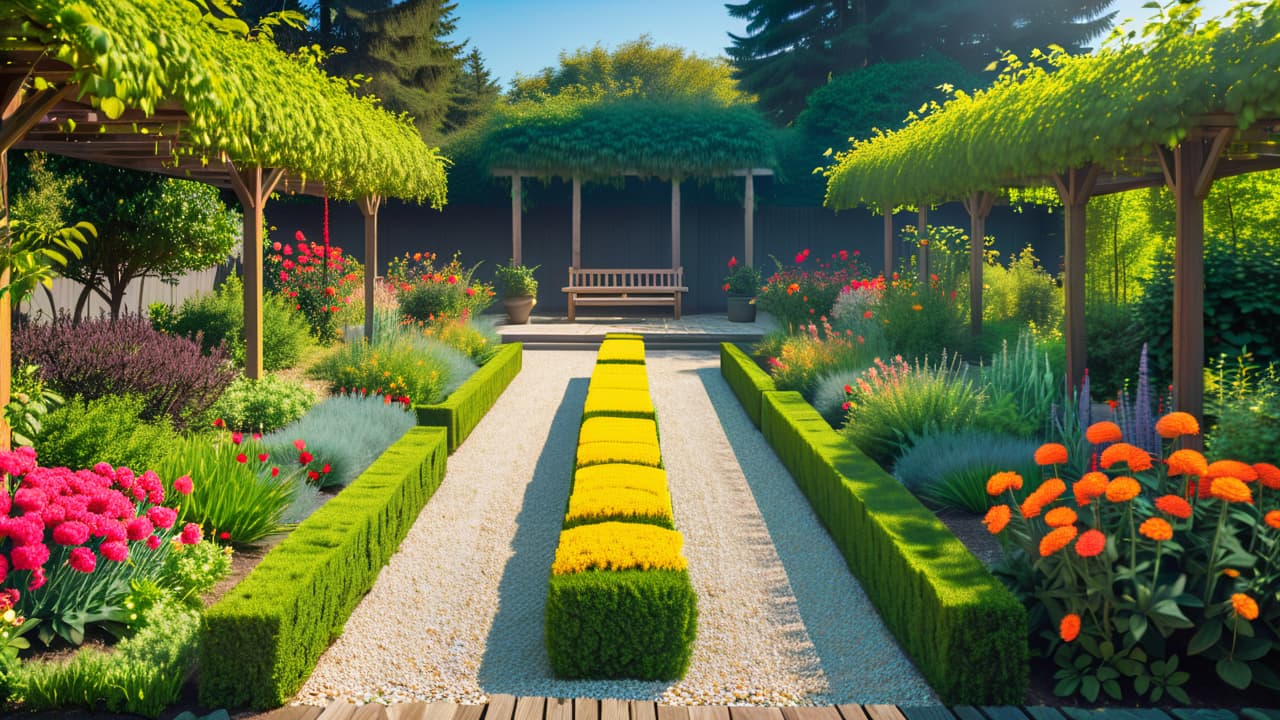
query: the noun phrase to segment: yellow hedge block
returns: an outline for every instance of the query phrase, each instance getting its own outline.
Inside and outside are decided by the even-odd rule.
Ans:
[[[605,336],[605,340],[612,339],[644,340],[643,334],[619,332],[607,332]]]
[[[573,492],[598,488],[612,488],[644,490],[649,492],[663,494],[667,493],[667,476],[665,470],[656,467],[618,463],[616,464],[603,464],[580,468],[574,474]]]
[[[643,364],[645,360],[645,349],[643,340],[627,339],[611,339],[603,340],[597,356],[597,363],[614,363]]]
[[[668,528],[673,526],[671,500],[664,483],[660,488],[635,488],[611,486],[603,484],[592,484],[576,487],[569,499],[569,505],[565,520],[568,525],[599,520],[647,521]]]
[[[647,390],[633,390],[589,387],[584,406],[584,419],[600,415],[619,417],[636,417],[653,419],[655,415],[652,400]]]
[[[659,446],[655,443],[631,442],[593,442],[589,443],[580,443],[577,449],[576,467],[580,468],[594,465],[612,463],[627,463],[657,467],[661,467],[661,454]]]
[[[579,444],[594,442],[634,442],[658,444],[658,435],[656,422],[650,419],[636,418],[621,418],[601,416],[587,419],[582,423],[579,438]]]
[[[593,371],[589,386],[591,388],[609,389],[607,388],[641,390],[648,391],[649,386],[646,366],[632,364],[598,363]]]
[[[593,569],[605,570],[652,569],[687,570],[687,561],[682,554],[683,538],[679,532],[649,524],[617,522],[606,522],[575,527],[562,532],[552,568],[552,574],[563,575]]]

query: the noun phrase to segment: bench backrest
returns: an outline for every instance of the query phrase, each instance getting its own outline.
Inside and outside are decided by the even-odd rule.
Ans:
[[[605,288],[650,288],[683,287],[683,268],[667,269],[586,269],[569,267],[569,286],[574,287]]]

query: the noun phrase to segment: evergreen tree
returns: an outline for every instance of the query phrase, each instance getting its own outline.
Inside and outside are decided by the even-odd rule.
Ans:
[[[450,132],[465,127],[476,120],[487,115],[501,97],[501,89],[493,79],[478,49],[473,47],[463,60],[462,69],[454,88],[451,107],[445,119],[445,129]]]
[[[1053,42],[1071,51],[1084,51],[1084,44],[1105,32],[1115,15],[1105,11],[1114,0],[749,0],[726,5],[731,16],[748,20],[746,36],[729,35],[732,43],[726,50],[736,68],[735,76],[745,90],[759,95],[762,107],[780,122],[790,121],[803,107],[808,92],[827,82],[830,76],[879,62],[917,59],[929,50],[936,50],[963,63],[972,70],[979,70],[1006,50],[1024,55],[1033,47],[1044,47]]]

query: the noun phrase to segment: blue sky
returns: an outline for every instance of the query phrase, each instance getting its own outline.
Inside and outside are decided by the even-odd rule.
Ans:
[[[743,34],[746,23],[730,17],[722,2],[715,0],[459,0],[456,15],[459,24],[454,38],[471,40],[472,45],[479,48],[490,69],[504,88],[517,72],[527,75],[556,64],[560,51],[588,47],[600,42],[609,48],[648,33],[660,44],[677,45],[702,55],[721,55],[729,43],[728,32]],[[1152,12],[1141,7],[1149,0],[1118,0],[1112,7],[1121,17],[1147,18]],[[1229,0],[1201,0],[1206,15],[1219,15],[1230,5]]]

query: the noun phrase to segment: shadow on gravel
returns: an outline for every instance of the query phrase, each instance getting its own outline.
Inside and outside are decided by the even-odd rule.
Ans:
[[[571,478],[580,422],[588,384],[588,378],[571,378],[552,421],[545,446],[535,466],[533,478],[526,488],[512,544],[514,553],[505,566],[499,587],[499,604],[486,644],[478,675],[481,688],[488,693],[529,694],[520,690],[525,683],[550,678],[551,672],[543,641],[544,614],[549,574],[563,520]],[[502,468],[494,467],[493,472],[503,472]]]
[[[897,644],[854,577],[852,593],[839,591],[847,585],[822,572],[814,572],[814,553],[831,553],[840,558],[839,552],[802,492],[752,423],[722,377],[718,366],[696,370],[704,387],[758,507],[789,580],[800,615],[830,685],[832,703],[886,703],[904,705],[937,704],[935,694]],[[849,572],[841,557],[840,566]]]

